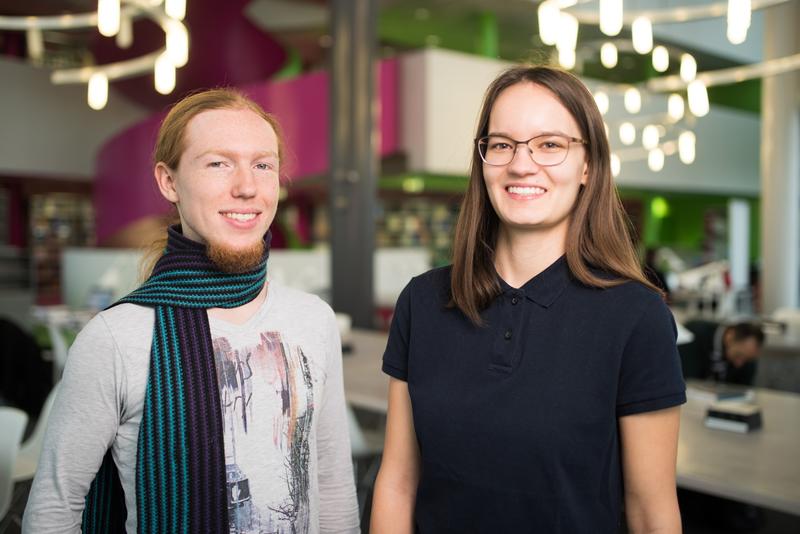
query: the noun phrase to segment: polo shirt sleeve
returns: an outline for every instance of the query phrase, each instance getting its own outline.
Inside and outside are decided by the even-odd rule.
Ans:
[[[410,332],[411,328],[411,287],[413,283],[413,278],[399,296],[396,303],[392,320],[387,345],[383,357],[382,369],[384,373],[400,380],[407,381]]]
[[[617,402],[617,417],[663,409],[686,403],[685,387],[680,364],[680,359],[676,345],[677,331],[672,313],[663,301],[654,293],[648,293],[645,304],[625,346],[622,357],[618,387]]]

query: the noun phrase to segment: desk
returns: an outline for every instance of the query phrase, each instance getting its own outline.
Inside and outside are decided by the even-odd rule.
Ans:
[[[763,409],[763,429],[750,434],[739,434],[706,428],[703,424],[707,402],[691,397],[682,408],[677,465],[677,483],[682,487],[761,506],[800,516],[800,395],[756,388],[755,400]],[[384,333],[354,329],[352,338],[353,351],[344,358],[344,378],[346,398],[353,406],[384,414],[387,409],[388,376],[381,372],[381,360],[387,337]]]
[[[388,406],[388,385],[389,377],[381,371],[382,359],[388,337],[386,333],[371,330],[353,329],[350,338],[352,351],[343,355],[343,370],[346,399],[352,406],[373,412],[385,414]]]
[[[800,394],[800,340],[795,336],[785,335],[772,335],[768,334],[761,352],[758,363],[758,369],[755,381],[757,386],[785,391],[792,391]]]
[[[679,486],[800,516],[800,395],[764,389],[756,388],[754,402],[762,407],[763,429],[749,434],[739,434],[706,428],[703,424],[707,402],[690,397],[681,410],[681,426],[678,451],[677,480]],[[690,380],[687,385],[691,386],[696,381]]]

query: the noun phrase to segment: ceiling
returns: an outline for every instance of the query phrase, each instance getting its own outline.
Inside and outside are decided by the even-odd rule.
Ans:
[[[291,62],[295,73],[325,67],[331,42],[328,33],[329,8],[326,0],[237,0],[221,2],[213,0],[188,0],[187,21],[192,41],[192,60],[179,72],[180,92],[194,87],[251,81],[253,77],[269,77]],[[380,0],[378,31],[381,55],[392,55],[403,50],[432,46],[515,61],[549,61],[554,51],[539,40],[535,4],[528,0]],[[46,32],[47,66],[76,66],[97,62],[101,63],[157,49],[163,41],[163,33],[150,21],[138,21],[135,30],[135,45],[132,51],[122,51],[93,31]],[[599,64],[599,46],[607,39],[596,27],[580,27],[578,73],[593,78],[625,83],[642,81],[657,75],[650,64],[649,56],[621,52],[619,67],[610,71]],[[91,11],[96,8],[96,0],[0,0],[0,15],[50,15]],[[711,88],[709,95],[712,102],[757,112],[760,105],[760,81]],[[741,64],[740,60],[704,50],[701,46],[688,46],[680,34],[671,42],[656,34],[658,43],[695,54],[700,70],[712,70]],[[171,100],[152,95],[155,91],[143,89],[152,82],[141,76],[139,81],[116,82],[131,98],[151,107],[161,107]],[[25,57],[25,38],[20,32],[0,32],[0,53]],[[231,68],[235,64],[249,61],[259,66],[252,68]],[[625,3],[641,9],[647,0]],[[655,6],[669,5],[674,0],[658,0]],[[696,2],[706,3],[711,0],[684,0],[682,4]],[[209,66],[209,58],[217,61],[216,69]]]

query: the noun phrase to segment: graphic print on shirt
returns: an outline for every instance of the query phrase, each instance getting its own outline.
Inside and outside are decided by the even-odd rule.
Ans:
[[[234,347],[226,337],[217,337],[213,341],[224,426],[224,442],[230,534],[291,534],[309,531],[309,479],[310,435],[314,412],[314,398],[313,382],[308,360],[301,348],[284,342],[279,332],[263,332],[256,346]]]

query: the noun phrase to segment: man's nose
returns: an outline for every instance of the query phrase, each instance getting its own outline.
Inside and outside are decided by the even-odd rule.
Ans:
[[[255,195],[257,187],[256,184],[256,178],[253,172],[249,167],[243,166],[237,166],[234,176],[233,190],[232,192],[235,197],[251,197]]]

